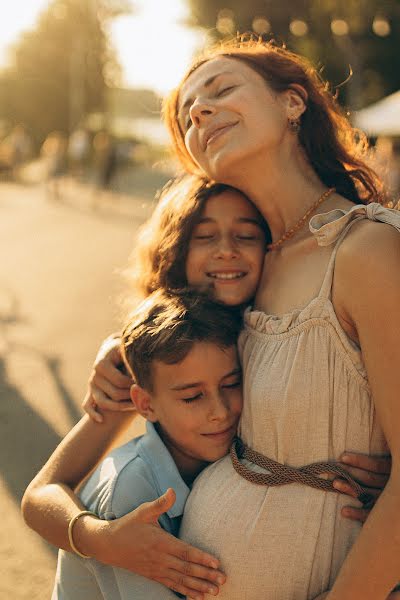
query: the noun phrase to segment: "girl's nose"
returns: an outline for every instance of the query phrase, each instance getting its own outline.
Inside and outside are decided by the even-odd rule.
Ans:
[[[210,103],[200,98],[197,98],[190,108],[189,113],[192,122],[198,129],[205,120],[207,120],[210,116],[214,115],[216,111],[214,106]]]
[[[221,238],[218,243],[216,247],[215,252],[216,257],[221,258],[232,258],[238,256],[238,250],[234,240],[226,238]]]

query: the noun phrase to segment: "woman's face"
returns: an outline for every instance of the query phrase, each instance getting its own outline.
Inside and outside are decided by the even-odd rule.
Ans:
[[[271,90],[259,74],[240,60],[223,57],[218,57],[205,63],[190,75],[183,85],[179,95],[178,110],[178,120],[184,134],[186,148],[193,159],[208,176],[218,181],[229,182],[239,166],[243,167],[247,160],[273,151],[281,142],[287,130],[288,110],[286,94],[278,94]]]
[[[247,302],[254,296],[261,274],[265,255],[266,243],[265,235],[261,225],[261,217],[252,204],[239,192],[229,190],[208,199],[200,218],[191,235],[186,263],[186,275],[189,285],[212,291],[217,300],[231,306],[240,305]]]

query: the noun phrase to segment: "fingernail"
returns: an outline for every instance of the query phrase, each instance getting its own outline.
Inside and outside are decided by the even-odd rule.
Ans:
[[[218,576],[217,579],[217,583],[221,585],[223,584],[225,580],[223,576]]]
[[[342,482],[335,480],[333,482],[333,486],[335,489],[342,490],[344,489],[344,486]]]
[[[341,456],[341,461],[345,463],[349,463],[350,461],[350,457],[346,454],[345,454]]]
[[[208,587],[208,593],[212,594],[212,595],[216,596],[218,592],[215,588],[210,587],[209,589]]]

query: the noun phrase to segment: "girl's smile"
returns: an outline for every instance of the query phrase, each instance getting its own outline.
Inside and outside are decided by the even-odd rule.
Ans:
[[[217,300],[229,305],[239,305],[250,301],[256,290],[263,266],[266,244],[265,233],[261,225],[262,220],[256,208],[238,191],[228,190],[208,199],[198,222],[195,226],[191,235],[186,263],[187,280],[190,285],[206,289],[212,289]]]

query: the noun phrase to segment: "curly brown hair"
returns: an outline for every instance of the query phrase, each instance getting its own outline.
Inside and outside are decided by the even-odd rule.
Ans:
[[[299,140],[303,147],[310,163],[321,180],[328,187],[335,187],[338,193],[355,202],[384,201],[383,183],[368,164],[368,144],[364,133],[352,127],[345,113],[318,72],[307,59],[271,42],[241,36],[237,39],[232,40],[209,49],[195,62],[186,74],[178,87],[165,99],[163,107],[163,116],[173,142],[174,150],[185,170],[192,173],[199,173],[199,168],[189,154],[185,146],[183,133],[178,122],[178,106],[180,90],[183,84],[193,72],[206,62],[220,56],[242,61],[259,74],[271,89],[279,93],[289,89],[295,84],[302,86],[306,93],[306,109],[301,118],[301,126]]]
[[[158,289],[163,289],[169,291],[176,291],[186,288],[188,284],[186,277],[186,262],[190,239],[194,228],[201,216],[206,203],[209,198],[235,188],[223,184],[211,183],[203,178],[190,175],[184,175],[169,182],[162,190],[157,204],[152,214],[139,230],[136,243],[131,256],[131,265],[125,273],[136,296],[146,297]],[[264,231],[267,242],[271,239],[269,229],[264,218],[258,212],[260,225]],[[126,302],[129,308],[130,297]]]

